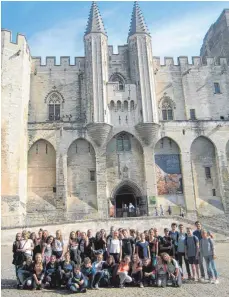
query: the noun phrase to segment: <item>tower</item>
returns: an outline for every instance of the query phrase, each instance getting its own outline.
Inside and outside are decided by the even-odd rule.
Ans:
[[[4,30],[2,32],[2,83],[2,100],[1,105],[2,109],[1,113],[2,117],[2,144],[1,148],[2,180],[2,225],[13,226],[23,225],[26,211],[27,189],[27,162],[28,140],[27,133],[28,111],[28,106],[30,94],[30,83],[31,59],[29,49],[25,37],[18,34],[16,43],[12,42],[11,32]],[[3,218],[7,215],[7,221]]]
[[[131,21],[128,37],[128,42],[130,62],[130,76],[133,83],[136,83],[137,87],[137,94],[140,99],[142,107],[142,115],[144,123],[148,123],[152,122],[156,123],[158,122],[158,118],[156,102],[155,87],[154,77],[153,70],[153,59],[152,52],[151,37],[138,3],[136,1],[134,4]]]
[[[102,19],[97,4],[94,2],[92,2],[87,26],[84,38],[85,54],[85,70],[87,86],[87,100],[89,105],[87,109],[88,109],[88,115],[87,113],[88,122],[103,123],[108,121],[107,116],[108,116],[107,103],[107,93],[108,69],[108,40],[107,36]]]

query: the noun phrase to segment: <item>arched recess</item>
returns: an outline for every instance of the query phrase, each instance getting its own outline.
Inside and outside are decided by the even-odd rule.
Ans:
[[[124,91],[125,85],[125,79],[122,74],[118,73],[113,73],[110,78],[109,81],[114,82],[118,82],[118,90],[120,91]]]
[[[192,171],[194,187],[194,191],[196,200],[196,205],[199,212],[205,215],[209,215],[217,213],[223,210],[223,206],[222,204],[219,183],[219,174],[216,156],[216,151],[215,146],[207,137],[201,136],[194,140],[191,146],[191,153]]]
[[[53,146],[48,141],[43,139],[39,139],[33,144],[29,150],[28,155],[28,195],[27,210],[28,212],[50,210],[55,210],[56,184],[56,152]]]
[[[96,175],[96,162],[95,151],[93,147],[87,140],[83,139],[77,139],[70,145],[68,150],[67,157],[67,170],[68,192],[67,207],[70,212],[81,209],[87,211],[89,205],[90,206],[96,208],[97,204],[97,198]]]
[[[185,205],[183,193],[183,180],[181,168],[180,149],[178,145],[175,141],[168,137],[164,137],[158,141],[155,147],[154,152],[156,177],[157,187],[158,203],[166,207],[170,204],[174,209],[173,213],[179,211],[179,206],[183,206]]]
[[[114,212],[116,217],[123,217],[123,212],[127,212],[130,216],[139,216],[146,215],[147,213],[147,208],[141,206],[145,205],[145,197],[140,189],[137,184],[132,181],[128,180],[124,180],[118,184],[113,190],[111,194],[111,198],[114,203],[115,212]],[[134,210],[133,211],[129,211],[129,207],[130,203],[134,206]]]
[[[145,183],[144,160],[143,149],[141,143],[131,134],[127,132],[123,131],[113,136],[113,138],[108,142],[106,150],[106,169],[107,189],[107,193],[112,193],[113,189],[123,181],[127,182],[131,181],[136,184],[142,189],[145,189]],[[145,200],[140,202],[145,204],[147,204],[146,198],[144,197]],[[114,203],[114,201],[111,202]]]

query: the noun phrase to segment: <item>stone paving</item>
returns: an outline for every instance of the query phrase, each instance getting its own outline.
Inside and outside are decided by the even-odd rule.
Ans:
[[[81,295],[95,297],[104,297],[109,295],[109,297],[126,297],[127,293],[131,297],[146,296],[148,297],[153,295],[159,297],[174,297],[172,296],[181,297],[210,297],[212,296],[225,297],[229,296],[229,259],[228,255],[229,247],[229,243],[216,243],[216,250],[217,258],[216,263],[220,278],[220,285],[197,283],[186,283],[180,288],[167,287],[166,289],[161,288],[147,287],[142,289],[138,288],[127,288],[122,290],[117,288],[115,289],[109,289],[103,288],[98,291],[93,290]],[[53,291],[48,290],[38,291],[27,291],[17,290],[14,275],[14,267],[11,263],[12,259],[11,247],[7,246],[2,246],[1,284],[2,286],[1,296],[6,297],[15,296],[13,297],[30,296],[43,296],[47,297],[60,296],[64,296],[69,294],[66,290]]]

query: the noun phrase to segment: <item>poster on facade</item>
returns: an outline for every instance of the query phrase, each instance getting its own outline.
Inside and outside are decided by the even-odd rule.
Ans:
[[[180,163],[180,156],[177,154],[163,154],[161,155],[155,155],[156,173],[157,183],[157,187],[158,195],[168,195],[181,194],[183,193],[182,178]]]

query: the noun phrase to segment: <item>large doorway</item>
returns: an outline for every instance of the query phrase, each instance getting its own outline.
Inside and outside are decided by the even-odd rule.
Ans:
[[[141,194],[140,190],[135,186],[130,185],[128,184],[124,184],[119,187],[116,191],[114,195],[115,216],[118,217],[131,217],[140,216],[146,214],[145,203],[141,203],[145,200]]]

